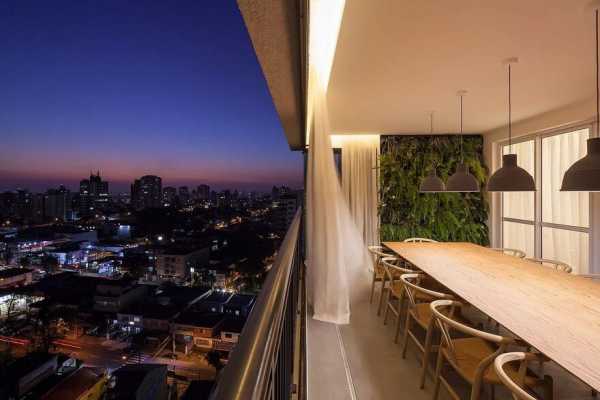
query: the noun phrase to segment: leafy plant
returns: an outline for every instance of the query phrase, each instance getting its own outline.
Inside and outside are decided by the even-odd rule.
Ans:
[[[410,237],[424,237],[442,241],[465,241],[485,245],[489,243],[488,229],[486,224],[489,208],[486,198],[482,193],[419,193],[419,185],[431,168],[435,168],[439,177],[446,182],[461,161],[460,150],[460,136],[444,135],[427,136],[382,136],[379,170],[380,174],[380,199],[379,210],[381,222],[381,241],[400,241]],[[465,135],[463,139],[464,162],[483,187],[489,171],[482,160],[483,138],[478,135]]]

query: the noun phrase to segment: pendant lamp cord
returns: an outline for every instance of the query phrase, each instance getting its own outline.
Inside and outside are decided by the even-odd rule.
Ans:
[[[463,96],[461,93],[460,98],[460,135],[461,133],[460,140],[460,152],[461,156],[460,160],[462,165],[464,163],[463,146]]]
[[[509,62],[508,67],[508,103],[509,119],[508,123],[509,137],[509,153],[512,153],[512,139],[511,118],[511,65]]]
[[[598,60],[598,9],[596,9],[596,136],[600,137],[600,79],[600,68]]]

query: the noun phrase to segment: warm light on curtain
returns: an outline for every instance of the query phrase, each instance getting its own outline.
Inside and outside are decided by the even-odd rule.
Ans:
[[[309,142],[307,165],[306,190],[306,222],[307,242],[306,247],[308,300],[314,319],[339,324],[347,324],[350,320],[350,296],[359,292],[354,284],[364,273],[365,283],[369,259],[364,242],[354,222],[347,204],[337,175],[330,138],[331,132],[327,107],[327,88],[344,2],[340,0],[311,0],[310,5],[309,42],[309,67],[307,126]]]
[[[589,128],[548,136],[542,136],[512,145],[512,153],[518,154],[519,164],[531,174],[537,177],[539,189],[537,201],[541,207],[536,213],[536,192],[527,192],[503,193],[503,247],[521,249],[526,252],[528,257],[537,257],[565,262],[572,267],[574,273],[589,273],[589,233],[590,217],[589,194],[584,192],[560,192],[564,172],[575,162],[586,155],[586,142],[589,137]],[[539,157],[540,170],[536,171],[536,157]],[[503,149],[504,154],[510,152],[507,145]],[[536,154],[536,142],[539,146],[539,154]]]
[[[358,230],[362,234],[364,242],[368,245],[379,245],[378,188],[378,159],[380,147],[380,136],[375,134],[367,135],[352,135],[331,135],[333,148],[341,148],[342,162],[342,187],[351,213]]]

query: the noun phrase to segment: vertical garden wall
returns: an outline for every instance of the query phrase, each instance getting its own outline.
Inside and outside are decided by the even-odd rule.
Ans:
[[[460,135],[416,135],[414,136],[381,136],[380,177],[380,201],[381,241],[399,241],[409,237],[421,237],[430,238],[440,241],[466,241],[484,245],[489,243],[488,229],[486,224],[489,208],[484,193],[419,193],[420,182],[434,165],[439,176],[445,183],[460,161]],[[479,135],[465,135],[463,139],[463,147],[464,161],[483,188],[488,172],[483,160],[483,138]]]

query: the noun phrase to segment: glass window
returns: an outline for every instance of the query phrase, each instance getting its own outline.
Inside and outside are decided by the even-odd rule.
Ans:
[[[560,192],[563,176],[567,169],[575,162],[587,154],[586,142],[589,136],[589,128],[547,137],[542,139],[542,222],[583,227],[589,227],[589,194],[584,192]]]
[[[569,167],[587,153],[586,142],[590,135],[590,128],[584,128],[546,136],[539,135],[530,140],[512,145],[511,149],[504,145],[502,149],[503,154],[513,153],[517,154],[519,165],[533,175],[540,189],[536,192],[528,192],[502,193],[502,226],[503,230],[502,247],[522,250],[530,257],[561,261],[570,265],[575,273],[589,273],[589,229],[590,219],[589,194],[584,192],[560,192],[564,174]]]
[[[566,263],[573,268],[573,273],[588,273],[589,257],[589,237],[588,233],[562,229],[542,227],[542,258],[561,261]]]
[[[535,216],[535,192],[503,192],[503,216],[509,218],[533,221]],[[534,140],[522,142],[503,147],[503,154],[517,154],[518,165],[523,168],[533,176],[535,176],[535,144]]]
[[[535,238],[534,225],[504,221],[503,224],[503,247],[506,248],[516,249],[524,251],[528,257],[535,257]]]

